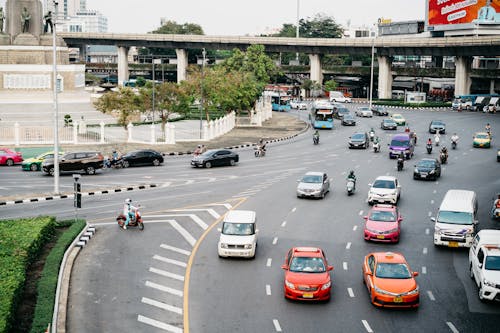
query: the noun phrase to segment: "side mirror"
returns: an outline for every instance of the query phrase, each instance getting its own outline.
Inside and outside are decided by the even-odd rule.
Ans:
[[[436,218],[435,217],[431,217],[430,219],[432,222],[436,222]]]
[[[330,265],[328,266],[327,267],[327,271],[333,271],[334,267]]]
[[[474,222],[473,223],[477,225],[478,223],[479,225],[479,220],[474,220]]]
[[[283,269],[287,269],[289,267],[285,264],[284,264],[280,267]]]
[[[413,272],[413,276],[415,277],[419,275],[419,273],[417,272]]]
[[[370,271],[366,271],[366,275],[372,276],[374,274]]]
[[[370,183],[367,185],[371,187],[372,185],[372,183]]]
[[[256,228],[255,233],[259,233],[259,229],[257,229]]]
[[[363,219],[367,220],[368,218],[368,216],[363,216]]]

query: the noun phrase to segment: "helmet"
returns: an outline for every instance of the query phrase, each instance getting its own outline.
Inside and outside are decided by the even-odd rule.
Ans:
[[[129,198],[127,198],[125,201],[125,203],[129,204],[133,201]]]
[[[350,170],[349,175],[353,175],[354,173],[354,171],[352,170]]]

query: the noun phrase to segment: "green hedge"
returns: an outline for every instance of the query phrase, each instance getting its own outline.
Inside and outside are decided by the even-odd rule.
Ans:
[[[0,332],[7,332],[13,325],[13,317],[23,293],[25,281],[25,274],[28,267],[39,254],[45,243],[54,233],[55,221],[54,217],[38,217],[15,220],[6,220],[0,221]]]
[[[62,226],[69,226],[69,229],[64,232],[58,239],[55,245],[46,259],[43,271],[37,286],[37,299],[35,311],[31,329],[31,333],[39,333],[44,331],[47,327],[48,323],[51,323],[54,307],[55,296],[58,279],[59,269],[65,252],[74,239],[82,230],[87,223],[83,220],[71,220],[58,222]]]
[[[404,101],[400,100],[378,100],[372,103],[376,105],[387,106],[410,107],[416,108],[427,107],[451,107],[451,102],[429,102],[414,104],[416,103],[405,103]]]

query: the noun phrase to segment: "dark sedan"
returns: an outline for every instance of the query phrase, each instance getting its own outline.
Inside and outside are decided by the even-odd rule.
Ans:
[[[158,166],[165,161],[162,154],[154,150],[148,150],[140,150],[129,152],[122,156],[121,158],[123,162],[123,167],[138,166],[149,165]]]
[[[239,155],[233,151],[224,149],[220,149],[218,150],[209,150],[202,154],[197,156],[192,159],[191,164],[194,167],[200,167],[211,168],[212,166],[216,166],[229,165],[234,166],[239,160]]]
[[[433,120],[429,125],[429,133],[431,133],[433,134],[439,131],[440,134],[445,134],[446,128],[446,126],[444,122],[439,120]]]
[[[376,105],[373,105],[371,109],[374,115],[381,116],[388,116],[388,111],[384,109],[384,107]]]
[[[381,123],[381,129],[388,130],[397,130],[397,124],[394,120],[390,119],[383,119]]]
[[[341,123],[342,125],[347,126],[354,126],[356,125],[356,121],[354,116],[351,114],[345,114],[342,118]]]
[[[348,143],[349,145],[349,149],[354,148],[360,148],[364,149],[368,148],[369,144],[369,138],[367,133],[365,132],[360,132],[353,134],[349,139]]]
[[[431,179],[435,180],[440,177],[441,173],[441,163],[436,159],[426,158],[419,161],[415,166],[413,177],[415,179]]]

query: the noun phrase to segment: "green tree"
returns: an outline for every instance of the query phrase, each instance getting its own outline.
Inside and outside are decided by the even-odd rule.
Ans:
[[[234,71],[239,72],[247,72],[252,73],[257,81],[267,83],[281,74],[280,70],[275,64],[270,57],[265,54],[265,49],[263,45],[252,45],[247,48],[246,52],[234,48],[232,57],[226,59],[222,65],[226,70],[228,72]]]
[[[324,85],[324,90],[327,91],[335,91],[338,85],[337,82],[332,79],[330,80],[325,82]]]
[[[131,88],[126,87],[122,87],[117,91],[111,91],[106,93],[102,96],[94,103],[94,107],[98,110],[104,113],[109,113],[118,112],[118,124],[122,125],[127,131],[127,126],[133,115],[140,113],[144,106],[142,97]]]

